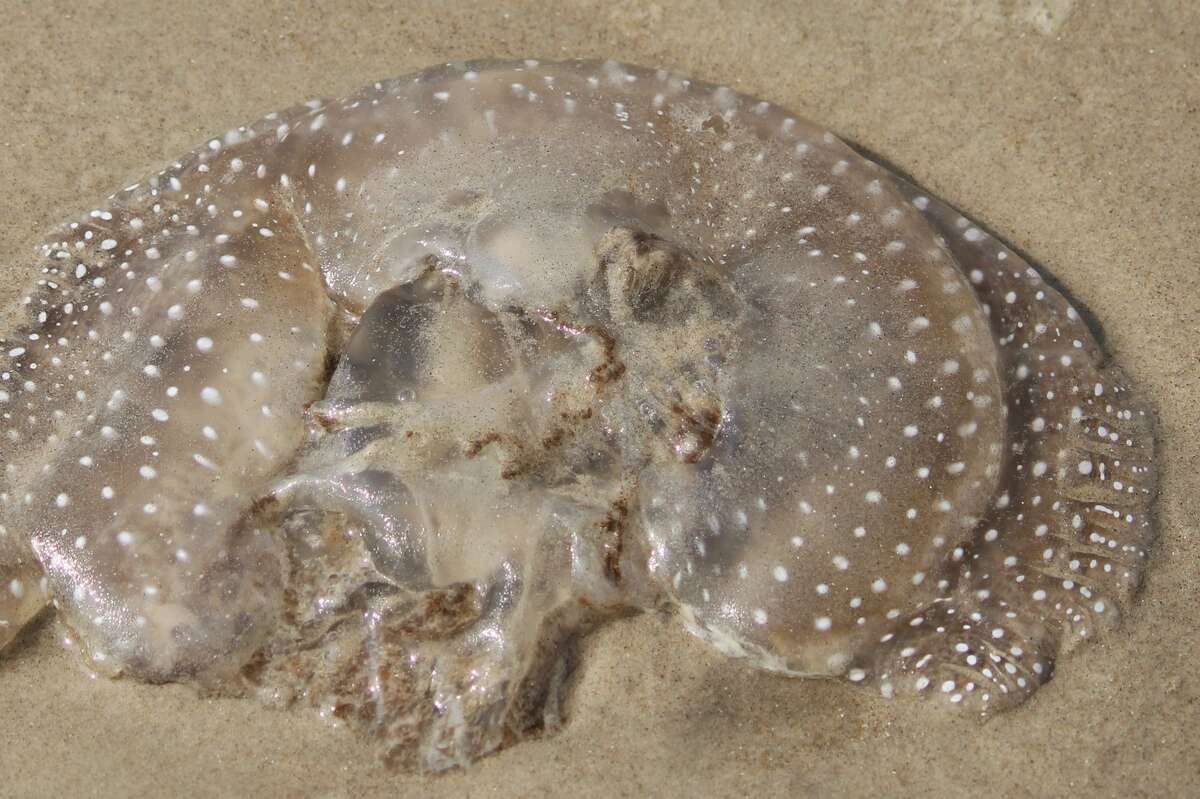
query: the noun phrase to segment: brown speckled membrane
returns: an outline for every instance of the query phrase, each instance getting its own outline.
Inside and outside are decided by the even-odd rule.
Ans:
[[[719,651],[785,674],[842,676],[883,693],[928,693],[982,713],[1020,701],[1050,676],[1058,652],[1113,625],[1144,569],[1154,482],[1150,423],[1073,308],[1022,259],[959,214],[851,150],[829,132],[725,88],[611,63],[519,61],[450,65],[368,87],[348,99],[311,102],[224,134],[50,237],[39,256],[40,280],[5,324],[0,392],[4,478],[0,500],[0,643],[51,601],[97,671],[252,693],[277,704],[304,702],[370,731],[391,759],[434,770],[464,763],[534,731],[557,725],[571,641],[603,619],[638,608],[667,607]]]

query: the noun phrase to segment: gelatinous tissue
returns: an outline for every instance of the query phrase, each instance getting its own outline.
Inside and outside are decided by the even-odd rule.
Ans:
[[[563,722],[563,691],[579,635],[606,619],[642,609],[666,610],[719,652],[783,674],[839,676],[884,694],[923,694],[983,713],[1020,702],[1048,678],[1061,651],[1114,625],[1146,565],[1155,470],[1150,419],[1072,305],[1017,254],[966,218],[807,121],[724,88],[615,63],[519,61],[449,65],[369,86],[346,99],[313,101],[224,134],[55,232],[36,256],[37,283],[0,325],[0,647],[49,604],[95,671],[311,706],[368,732],[391,761],[433,771],[455,766]]]

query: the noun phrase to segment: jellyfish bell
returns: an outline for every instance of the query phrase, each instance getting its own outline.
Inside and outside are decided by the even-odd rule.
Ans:
[[[837,675],[887,696],[913,694],[982,714],[1020,702],[1050,677],[1060,652],[1115,625],[1145,569],[1155,477],[1150,418],[1072,305],[1016,253],[961,215],[812,124],[726,88],[614,63],[521,61],[449,65],[270,115],[207,143],[50,236],[37,256],[37,282],[5,319],[0,355],[0,647],[49,603],[99,672],[250,693],[276,705],[306,704],[367,732],[389,760],[428,769],[452,768],[563,722],[563,698],[580,636],[606,618],[664,608],[719,652],[786,675]]]

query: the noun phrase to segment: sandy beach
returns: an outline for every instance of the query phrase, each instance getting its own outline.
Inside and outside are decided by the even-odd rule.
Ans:
[[[30,254],[45,230],[220,132],[309,97],[334,96],[435,63],[477,57],[606,57],[672,69],[773,101],[822,124],[889,163],[996,232],[1060,281],[1103,324],[1103,341],[1157,415],[1161,482],[1158,540],[1144,590],[1119,632],[1060,661],[1056,677],[1023,706],[983,724],[918,702],[889,701],[842,683],[788,680],[753,671],[715,654],[669,619],[644,616],[611,623],[587,639],[562,733],[513,747],[464,771],[428,779],[383,769],[366,742],[307,713],[270,711],[250,701],[200,699],[188,688],[91,679],[59,642],[55,625],[45,619],[0,660],[0,796],[579,796],[832,796],[1179,797],[1200,795],[1200,612],[1200,413],[1200,7],[1195,4],[1011,0],[945,3],[801,2],[382,2],[161,4],[137,0],[28,3],[0,0],[0,303],[10,303],[32,279]]]

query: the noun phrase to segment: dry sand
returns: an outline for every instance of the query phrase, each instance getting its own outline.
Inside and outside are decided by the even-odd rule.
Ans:
[[[716,655],[668,622],[646,617],[612,625],[590,639],[566,730],[553,739],[519,745],[464,772],[427,780],[382,770],[362,741],[300,713],[269,712],[250,702],[197,700],[187,689],[89,680],[56,646],[54,626],[45,623],[0,665],[0,795],[573,796],[1193,796],[1200,795],[1200,648],[1198,644],[1200,420],[1200,14],[1197,4],[994,0],[972,3],[496,2],[474,3],[278,3],[26,2],[3,0],[0,17],[0,301],[9,302],[30,278],[25,256],[45,229],[218,132],[311,95],[335,95],[437,62],[478,56],[611,57],[678,70],[770,99],[816,120],[887,159],[1033,256],[1104,322],[1107,345],[1160,414],[1161,470],[1160,537],[1145,592],[1120,633],[1062,662],[1058,676],[1023,707],[983,725],[917,704],[890,702],[838,683],[791,681],[753,673]]]

